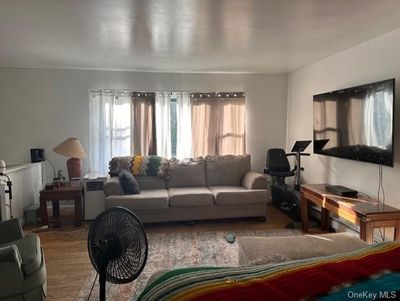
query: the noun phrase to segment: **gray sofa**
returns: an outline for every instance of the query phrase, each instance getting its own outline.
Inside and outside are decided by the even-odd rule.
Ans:
[[[19,220],[15,218],[0,223],[0,301],[21,301],[25,300],[36,301],[44,300],[47,293],[47,278],[46,269],[43,251],[41,247],[39,237],[35,234],[28,234],[24,235]]]
[[[179,221],[247,217],[261,217],[265,219],[267,204],[266,178],[261,174],[250,170],[250,155],[239,156],[227,155],[225,156],[209,156],[205,158],[198,158],[183,162],[170,160],[168,166],[167,179],[159,176],[136,176],[140,189],[140,194],[128,195],[124,194],[118,177],[111,177],[105,182],[104,190],[106,197],[106,208],[121,206],[132,210],[145,223],[158,222]]]

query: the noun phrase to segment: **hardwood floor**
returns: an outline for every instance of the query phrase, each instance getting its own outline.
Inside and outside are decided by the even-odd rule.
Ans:
[[[48,280],[48,296],[47,300],[57,300],[66,301],[74,300],[76,296],[88,275],[91,268],[91,264],[87,252],[87,227],[86,229],[70,232],[51,232],[39,233],[45,255],[47,268]],[[204,231],[223,231],[246,230],[273,229],[284,228],[287,223],[291,222],[291,219],[274,207],[269,206],[267,213],[267,222],[261,222],[251,219],[219,221],[213,221],[197,222],[192,225],[183,223],[154,224],[145,226],[147,232],[155,232]],[[72,216],[68,217],[71,213],[64,209],[61,214],[72,220]]]

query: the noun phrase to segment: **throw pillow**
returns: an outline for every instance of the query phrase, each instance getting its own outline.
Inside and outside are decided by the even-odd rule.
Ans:
[[[139,185],[137,181],[131,173],[127,170],[121,170],[118,175],[121,186],[125,194],[140,194]]]

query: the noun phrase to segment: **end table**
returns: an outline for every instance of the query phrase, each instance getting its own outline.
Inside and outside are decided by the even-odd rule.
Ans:
[[[66,185],[58,188],[54,188],[50,190],[45,189],[40,191],[40,204],[42,225],[48,225],[47,201],[52,201],[53,212],[53,216],[59,216],[59,200],[75,200],[75,226],[79,227],[82,225],[83,215],[83,200],[84,196],[83,187],[71,187],[70,185]]]

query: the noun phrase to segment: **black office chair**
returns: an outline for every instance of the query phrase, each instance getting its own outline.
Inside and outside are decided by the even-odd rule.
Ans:
[[[264,173],[269,175],[273,177],[276,177],[283,180],[283,184],[286,177],[290,177],[295,175],[295,168],[291,170],[290,168],[290,164],[287,158],[287,155],[284,149],[278,148],[272,148],[267,151],[266,166],[264,170]]]

